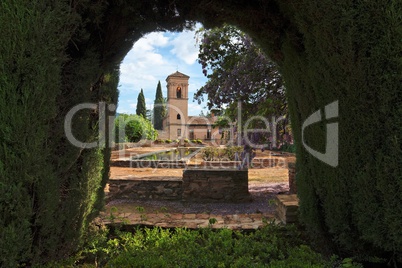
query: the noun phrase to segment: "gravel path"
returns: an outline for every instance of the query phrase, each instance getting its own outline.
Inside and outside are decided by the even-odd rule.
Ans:
[[[145,200],[137,201],[139,200],[114,200],[107,204],[109,206],[125,203],[130,205],[143,207],[145,211],[151,213],[166,207],[166,212],[173,213],[193,214],[202,213],[206,213],[218,215],[250,214],[255,213],[270,214],[274,213],[275,207],[270,201],[274,199],[276,194],[285,193],[289,190],[288,183],[259,183],[257,184],[249,184],[249,191],[252,198],[252,202],[242,203],[192,203],[177,201],[167,201]]]

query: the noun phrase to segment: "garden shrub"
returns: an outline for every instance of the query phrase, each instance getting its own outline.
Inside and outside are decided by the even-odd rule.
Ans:
[[[233,161],[235,160],[235,154],[238,153],[239,157],[243,149],[241,146],[229,146],[225,148],[211,147],[206,147],[201,150],[202,158],[206,161],[216,161],[220,160]]]
[[[206,147],[201,150],[202,158],[203,160],[207,161],[211,161],[215,159],[218,155],[218,148],[214,147]]]
[[[296,152],[296,148],[295,144],[291,144],[285,143],[280,147],[280,151],[292,153],[295,153]]]
[[[240,156],[243,150],[243,147],[239,146],[227,146],[227,147],[223,149],[223,155],[228,159],[232,161],[236,160],[235,159],[235,155],[237,152],[238,156]]]
[[[141,140],[154,140],[157,138],[158,134],[157,130],[154,129],[152,123],[148,120],[141,116],[137,115],[119,114],[115,120],[115,138],[116,142],[138,142]]]
[[[261,229],[250,232],[242,232],[225,229],[214,230],[209,228],[194,230],[189,230],[181,228],[172,229],[150,228],[138,228],[131,232],[118,232],[107,240],[103,231],[98,235],[94,235],[91,241],[81,253],[85,260],[84,264],[92,264],[96,258],[97,263],[105,266],[128,267],[174,267],[178,266],[191,267],[309,267],[324,267],[326,261],[321,255],[313,251],[308,246],[304,245],[299,233],[294,226],[279,226],[275,224],[268,224]]]

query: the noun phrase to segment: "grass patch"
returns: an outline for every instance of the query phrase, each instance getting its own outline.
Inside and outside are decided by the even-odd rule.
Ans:
[[[288,169],[280,168],[268,168],[264,169],[249,169],[248,172],[248,179],[250,184],[253,183],[253,184],[260,183],[281,183],[288,182]]]

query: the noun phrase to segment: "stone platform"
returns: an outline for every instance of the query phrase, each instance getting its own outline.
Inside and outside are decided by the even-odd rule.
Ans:
[[[122,223],[128,225],[134,225],[155,226],[167,228],[185,227],[191,229],[204,228],[208,227],[215,228],[227,228],[235,230],[248,230],[260,228],[267,222],[273,221],[279,223],[272,214],[263,214],[259,213],[249,214],[219,215],[205,213],[195,214],[173,213],[162,212],[158,213],[146,213],[134,212],[132,213],[116,214],[113,220],[110,219],[110,215],[105,214],[101,215],[102,223],[108,225]]]

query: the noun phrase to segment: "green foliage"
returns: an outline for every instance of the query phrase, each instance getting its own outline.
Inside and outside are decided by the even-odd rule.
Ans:
[[[235,155],[237,152],[240,156],[240,154],[243,150],[244,149],[240,146],[229,146],[224,148],[212,147],[206,147],[201,150],[202,158],[206,161],[216,161],[220,160],[233,161],[235,160]]]
[[[205,147],[207,148],[203,148],[201,152],[203,160],[208,161],[213,161],[218,155],[219,148],[213,147]]]
[[[122,1],[50,1],[6,0],[0,2],[0,32],[2,39],[0,43],[0,237],[0,267],[10,267],[39,265],[52,260],[63,259],[78,249],[86,232],[86,227],[101,208],[103,201],[103,191],[109,171],[108,163],[110,156],[109,144],[104,148],[80,148],[73,146],[67,138],[64,128],[67,113],[78,104],[103,102],[116,105],[119,64],[127,52],[132,48],[133,42],[142,36],[144,32],[133,29],[151,31],[158,28],[160,24],[149,23],[164,16],[165,29],[178,30],[185,28],[185,20],[177,21],[177,13],[166,3],[151,4],[154,8],[147,7],[149,2],[135,3],[135,8]],[[104,121],[109,126],[109,117],[114,115],[113,109],[107,109],[105,114],[97,109],[83,109],[75,114],[71,123],[73,135],[81,143],[99,142],[100,117],[104,116]],[[106,128],[105,138],[110,136]],[[124,23],[117,22],[125,17]],[[136,14],[128,16],[131,11]]]
[[[79,50],[83,61],[78,61],[73,53],[67,56],[72,51],[67,44],[71,43],[79,44],[79,33],[72,30],[80,28],[81,18],[70,9],[67,1],[1,1],[0,6],[0,33],[2,37],[0,44],[0,144],[0,256],[0,267],[9,267],[28,266],[66,257],[80,246],[88,225],[103,205],[103,189],[106,182],[110,152],[108,148],[83,149],[75,147],[68,141],[64,128],[67,113],[77,104],[105,102],[109,104],[116,104],[118,73],[113,64],[101,69],[92,50]],[[76,113],[71,121],[72,133],[80,142],[98,142],[100,110],[83,109]],[[108,117],[114,113],[106,113],[104,122],[108,125]],[[95,9],[103,4],[94,4],[92,14],[96,13]]]
[[[120,114],[115,120],[115,136],[116,142],[137,142],[141,140],[154,140],[158,137],[158,132],[154,129],[151,123],[146,119],[141,116],[135,115]]]
[[[330,267],[330,263],[325,261],[323,257],[304,244],[300,238],[300,234],[293,226],[279,226],[275,224],[270,224],[254,232],[243,232],[226,229],[213,230],[209,228],[196,230],[190,230],[179,228],[173,230],[157,228],[138,228],[131,233],[118,231],[107,240],[105,231],[101,230],[98,235],[93,235],[88,242],[87,246],[81,253],[85,266],[96,262],[100,266],[133,267],[175,267],[179,266],[192,267],[314,267]],[[212,226],[217,220],[212,218],[209,222]]]
[[[154,104],[154,114],[153,112],[154,118],[154,128],[158,130],[162,130],[163,128],[163,119],[166,115],[165,99],[164,99],[163,95],[160,81],[158,81],[158,82],[155,99]]]
[[[138,96],[137,101],[136,111],[136,115],[141,116],[145,119],[147,118],[146,116],[147,112],[146,108],[145,97],[143,91],[143,89],[142,88]]]
[[[199,54],[199,61],[202,66],[204,74],[208,79],[207,83],[194,94],[195,99],[200,101],[204,99],[204,95],[208,95],[207,104],[209,108],[216,107],[220,108],[226,104],[226,115],[234,122],[238,115],[238,101],[242,106],[241,114],[243,122],[256,115],[271,119],[271,116],[281,116],[287,114],[287,101],[285,95],[285,90],[282,78],[279,72],[277,64],[270,60],[249,36],[237,27],[227,24],[222,26],[210,29],[201,28],[196,34],[200,37]]]
[[[295,153],[296,151],[296,146],[295,144],[291,144],[285,143],[280,147],[280,151],[292,153]]]
[[[169,144],[173,142],[171,141],[173,140],[167,139],[166,138],[165,143]]]
[[[223,149],[223,155],[228,159],[233,161],[235,159],[235,155],[236,153],[240,156],[241,152],[242,154],[243,148],[240,146],[228,146]]]

